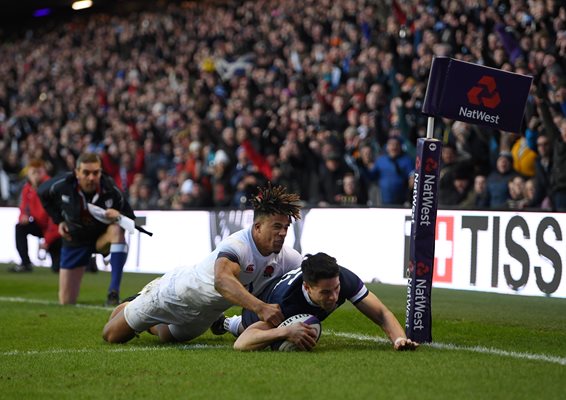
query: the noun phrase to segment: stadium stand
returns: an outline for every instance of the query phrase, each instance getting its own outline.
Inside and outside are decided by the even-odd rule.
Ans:
[[[298,1],[251,1],[193,2],[142,2],[135,8],[121,8],[117,1],[114,8],[32,24],[26,30],[3,30],[0,34],[0,155],[0,204],[15,206],[25,178],[24,167],[30,159],[44,159],[52,176],[71,169],[79,152],[87,149],[101,153],[106,172],[113,176],[139,208],[176,209],[244,206],[253,188],[269,179],[298,191],[309,206],[341,206],[343,178],[353,176],[367,206],[380,206],[379,181],[369,182],[364,177],[371,164],[361,158],[364,153],[383,158],[387,139],[394,135],[402,141],[404,152],[414,158],[414,142],[425,135],[426,119],[420,112],[432,56],[448,56],[535,77],[521,133],[498,132],[447,120],[437,121],[434,135],[455,150],[455,163],[469,165],[468,186],[476,176],[490,176],[500,153],[510,154],[513,166],[534,175],[536,195],[528,195],[529,201],[513,201],[524,209],[562,209],[566,190],[565,156],[557,150],[566,145],[566,6],[558,1],[441,0],[437,1],[304,0]],[[542,136],[553,142],[554,156],[538,154],[536,142]],[[473,207],[479,203],[464,199],[450,201],[450,207]],[[334,171],[328,160],[340,161]],[[481,207],[501,207],[486,201]]]

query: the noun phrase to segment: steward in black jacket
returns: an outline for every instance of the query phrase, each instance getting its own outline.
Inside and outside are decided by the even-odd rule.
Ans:
[[[84,153],[78,156],[76,170],[61,177],[52,179],[39,186],[38,193],[44,208],[56,224],[63,239],[61,254],[59,284],[59,300],[61,304],[76,304],[83,274],[93,254],[98,253],[105,255],[110,254],[111,280],[106,305],[113,306],[119,304],[119,292],[123,268],[127,258],[128,247],[125,238],[125,231],[118,223],[122,215],[136,220],[132,209],[124,195],[109,176],[103,174],[101,161],[98,155],[93,153]],[[91,213],[88,207],[89,203],[103,209],[97,220]]]

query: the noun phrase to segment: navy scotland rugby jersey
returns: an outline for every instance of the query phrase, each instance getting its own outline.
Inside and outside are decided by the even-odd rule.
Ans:
[[[321,321],[328,317],[332,311],[326,311],[311,301],[303,287],[302,271],[299,267],[282,276],[280,280],[269,287],[264,291],[264,295],[259,295],[260,299],[269,304],[279,304],[286,319],[294,315],[306,313],[314,315]],[[356,274],[341,266],[339,275],[340,287],[340,292],[335,309],[342,305],[347,299],[355,305],[367,296],[369,292],[366,286]],[[259,321],[259,317],[254,313],[248,310],[243,310],[242,319],[242,323],[245,328],[254,323]]]

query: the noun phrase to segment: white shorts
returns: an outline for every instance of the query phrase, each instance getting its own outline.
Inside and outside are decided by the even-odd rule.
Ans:
[[[176,292],[176,283],[170,276],[158,278],[146,285],[137,297],[124,308],[124,316],[129,326],[137,332],[142,332],[160,323],[168,324],[171,334],[179,341],[187,341],[202,335],[223,312],[229,308],[230,304],[220,297],[207,298],[199,289],[200,283],[189,284],[189,290],[185,289],[181,297]]]

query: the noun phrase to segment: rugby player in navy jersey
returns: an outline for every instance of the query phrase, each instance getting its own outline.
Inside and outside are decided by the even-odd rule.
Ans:
[[[285,318],[304,313],[312,314],[322,321],[347,300],[382,329],[392,342],[395,350],[413,350],[419,345],[407,338],[403,329],[393,314],[365,285],[356,274],[337,264],[336,259],[324,253],[318,253],[314,255],[307,255],[301,263],[301,267],[287,273],[277,282],[268,287],[260,298],[271,304],[279,304]],[[237,350],[260,350],[277,341],[289,340],[303,350],[311,350],[316,344],[316,331],[311,327],[303,323],[298,323],[283,327],[275,327],[260,320],[252,311],[244,310],[242,315],[224,319],[222,328],[238,337],[234,345]],[[217,328],[215,333],[220,333]]]

